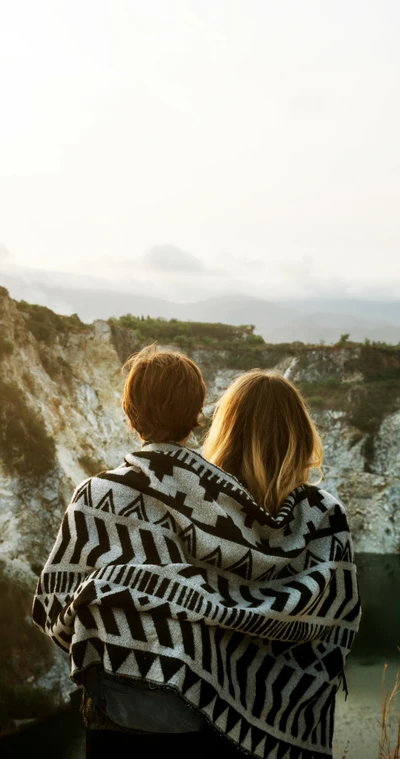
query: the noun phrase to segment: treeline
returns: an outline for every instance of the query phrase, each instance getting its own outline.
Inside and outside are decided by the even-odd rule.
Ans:
[[[139,342],[158,341],[162,343],[175,343],[182,346],[193,346],[197,344],[205,346],[220,347],[231,346],[232,342],[236,344],[265,345],[264,339],[259,335],[254,334],[255,325],[247,325],[235,326],[218,323],[183,321],[175,319],[153,318],[128,314],[118,318],[109,319],[110,323],[121,328],[135,331]]]

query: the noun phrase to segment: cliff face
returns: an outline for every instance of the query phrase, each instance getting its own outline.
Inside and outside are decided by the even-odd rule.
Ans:
[[[0,588],[0,631],[3,644],[0,656],[0,723],[10,730],[17,720],[44,715],[66,700],[74,687],[68,680],[68,660],[33,625],[30,618],[31,601],[39,571],[49,553],[66,506],[76,485],[88,475],[116,466],[136,443],[126,426],[120,404],[122,385],[120,363],[139,346],[135,333],[99,320],[88,327],[73,317],[63,317],[15,304],[0,288]],[[276,369],[302,387],[325,440],[325,488],[338,495],[347,508],[356,550],[384,553],[400,551],[400,403],[398,354],[356,346],[301,348],[280,346],[266,347],[245,355],[229,349],[192,348],[192,356],[202,369],[208,386],[206,413],[210,413],[217,398],[238,373],[255,365]],[[199,441],[193,437],[191,444],[197,448]]]

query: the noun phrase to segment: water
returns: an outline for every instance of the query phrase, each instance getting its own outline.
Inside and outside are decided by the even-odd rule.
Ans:
[[[379,753],[381,681],[384,662],[388,662],[385,690],[393,684],[396,670],[400,669],[400,653],[397,648],[400,643],[400,555],[358,554],[357,559],[363,611],[362,625],[347,666],[347,678],[350,697],[345,701],[343,692],[338,696],[334,748],[334,759],[342,759],[347,747],[346,759],[378,759]],[[0,740],[0,754],[3,759],[75,759],[85,759],[84,730],[79,713],[80,696],[78,692],[65,713],[31,725],[18,732]],[[391,732],[395,732],[394,719]]]

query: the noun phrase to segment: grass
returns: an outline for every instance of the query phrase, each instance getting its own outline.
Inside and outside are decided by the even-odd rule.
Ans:
[[[400,671],[397,672],[394,685],[391,691],[384,691],[384,684],[387,667],[388,666],[385,662],[382,679],[382,706],[381,729],[381,734],[379,742],[379,759],[400,759],[400,713],[397,717],[397,735],[394,746],[390,738],[389,731],[390,719],[393,714],[396,698],[400,693]]]
[[[391,739],[390,721],[394,713],[396,699],[400,694],[400,670],[396,673],[395,681],[391,691],[385,691],[385,677],[388,666],[385,662],[383,670],[382,681],[381,716],[378,759],[400,759],[400,713],[397,714],[397,729],[394,744]],[[349,754],[349,743],[348,741],[345,748],[341,753],[341,759],[346,759]],[[350,755],[348,759],[353,759]]]

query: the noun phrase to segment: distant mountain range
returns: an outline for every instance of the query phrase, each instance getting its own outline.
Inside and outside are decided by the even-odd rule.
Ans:
[[[70,276],[65,287],[60,282],[28,282],[3,272],[0,276],[0,284],[8,288],[12,297],[47,306],[56,312],[68,314],[78,313],[81,319],[88,322],[98,319],[107,319],[112,316],[117,317],[127,313],[155,317],[173,318],[195,321],[222,322],[233,325],[254,324],[257,332],[268,342],[286,342],[301,341],[309,343],[336,342],[341,334],[349,333],[352,340],[362,341],[366,338],[396,344],[400,343],[400,301],[374,301],[358,299],[320,299],[272,301],[237,294],[217,296],[191,303],[175,303],[154,297],[104,289],[74,287]]]

